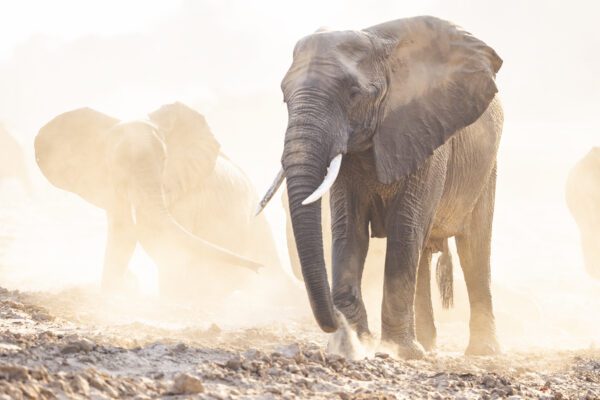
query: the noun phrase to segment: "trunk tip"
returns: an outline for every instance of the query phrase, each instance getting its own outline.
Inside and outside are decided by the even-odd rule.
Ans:
[[[330,313],[332,314],[328,318],[318,317],[317,318],[317,322],[322,331],[326,332],[327,333],[333,333],[337,331],[338,327],[338,321],[334,313]]]

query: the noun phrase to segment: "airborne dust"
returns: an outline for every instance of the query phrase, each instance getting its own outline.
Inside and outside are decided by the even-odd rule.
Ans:
[[[403,387],[415,396],[448,395],[464,390],[474,396],[512,387],[515,394],[536,396],[561,391],[565,394],[599,396],[600,363],[600,283],[585,274],[577,228],[566,207],[564,189],[569,170],[593,145],[600,146],[600,122],[595,113],[600,107],[600,56],[589,49],[600,48],[600,33],[594,19],[600,7],[592,2],[532,1],[479,2],[439,1],[413,2],[257,2],[229,1],[129,2],[125,9],[118,1],[95,2],[84,9],[75,1],[60,0],[52,4],[25,0],[0,12],[0,120],[22,146],[34,189],[31,197],[15,178],[0,181],[0,286],[14,292],[0,292],[3,337],[0,350],[10,363],[28,366],[30,376],[44,364],[50,373],[49,381],[63,379],[71,388],[67,395],[86,395],[77,386],[79,370],[86,381],[103,380],[115,393],[91,383],[87,390],[114,397],[127,396],[121,385],[153,395],[177,392],[173,378],[186,372],[204,379],[206,390],[223,395],[257,395],[268,387],[271,395],[319,395],[367,388],[374,393],[393,393]],[[457,22],[495,48],[505,61],[497,80],[506,117],[499,159],[492,253],[492,278],[498,337],[505,354],[496,358],[466,359],[461,357],[468,340],[468,302],[455,252],[455,308],[442,311],[436,287],[433,291],[439,353],[421,362],[395,364],[376,347],[352,349],[371,358],[355,365],[326,354],[327,338],[314,324],[303,286],[291,277],[285,238],[285,217],[278,193],[266,210],[285,275],[264,271],[249,281],[247,286],[215,303],[186,304],[159,300],[157,268],[139,247],[130,264],[129,293],[106,295],[99,290],[106,237],[105,213],[72,194],[53,188],[40,173],[33,156],[33,139],[39,128],[56,114],[84,105],[124,119],[136,118],[166,102],[183,101],[203,114],[225,153],[244,170],[261,196],[278,170],[287,117],[278,84],[289,65],[294,41],[324,25],[338,29],[360,29],[386,20],[427,13]],[[372,330],[379,332],[380,292],[367,297]],[[86,362],[80,352],[63,353],[64,346],[84,341],[96,343]],[[321,385],[298,384],[297,376],[320,377]],[[40,362],[24,361],[11,343]],[[29,17],[32,8],[51,18]],[[405,376],[398,383],[385,374]],[[55,374],[61,368],[69,372],[67,378]],[[112,362],[109,349],[120,349]],[[311,362],[321,366],[321,372],[310,369]],[[275,376],[271,369],[287,371]]]

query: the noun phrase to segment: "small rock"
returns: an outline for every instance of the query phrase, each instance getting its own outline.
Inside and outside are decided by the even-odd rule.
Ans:
[[[283,356],[289,358],[293,358],[299,360],[303,359],[302,349],[298,343],[293,343],[279,348],[277,350],[278,354],[279,353]]]
[[[76,375],[71,382],[71,386],[74,392],[77,393],[82,394],[82,395],[87,397],[89,396],[90,388],[88,381],[84,378],[79,375]]]
[[[226,368],[236,371],[240,369],[242,365],[243,361],[242,357],[241,356],[237,356],[228,360],[225,365]]]
[[[490,375],[483,377],[482,384],[487,388],[492,388],[496,387],[497,383],[496,379],[492,376]]]
[[[94,350],[94,343],[87,339],[83,338],[82,339],[76,340],[70,342],[62,348],[61,353],[64,354],[68,354],[82,352],[88,352]]]
[[[181,373],[174,378],[174,384],[173,382],[172,392],[175,394],[192,394],[203,393],[205,390],[201,380],[198,378],[190,375],[186,373]]]
[[[308,357],[311,360],[315,362],[322,363],[326,362],[325,361],[325,356],[323,352],[324,351],[318,350],[317,351],[311,352]]]
[[[14,365],[0,365],[0,376],[4,377],[8,380],[14,380],[25,381],[29,379],[29,374],[27,369],[23,367]]]
[[[184,343],[179,343],[173,348],[174,352],[180,353],[185,352],[188,348],[188,346]]]

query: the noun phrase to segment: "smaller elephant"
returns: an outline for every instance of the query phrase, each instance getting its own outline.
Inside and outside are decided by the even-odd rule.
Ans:
[[[566,199],[568,207],[579,228],[585,266],[588,274],[596,279],[600,279],[600,147],[593,147],[573,168],[568,177],[566,187]]]
[[[0,124],[0,180],[9,179],[17,179],[25,191],[29,194],[31,193],[32,189],[30,178],[27,171],[24,154],[22,149],[15,139],[10,134],[6,128]]]
[[[36,159],[41,170],[51,183],[58,187],[77,194],[89,202],[106,210],[108,223],[108,233],[102,282],[103,287],[109,289],[119,288],[137,242],[159,266],[159,285],[161,294],[173,298],[199,297],[215,299],[238,288],[251,277],[260,266],[278,266],[277,253],[266,218],[254,218],[253,212],[257,199],[253,186],[241,170],[222,153],[203,116],[180,102],[166,105],[149,114],[149,120],[123,122],[89,108],[76,109],[57,116],[41,128],[35,140]]]

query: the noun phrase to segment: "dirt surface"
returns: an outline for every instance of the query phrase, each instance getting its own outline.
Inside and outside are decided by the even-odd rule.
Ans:
[[[106,297],[92,290],[74,289],[54,294],[17,292],[0,289],[0,398],[139,398],[325,398],[329,399],[420,398],[442,399],[447,398],[482,399],[494,398],[591,399],[600,398],[600,350],[513,352],[494,357],[469,357],[442,349],[420,361],[398,360],[386,353],[376,352],[366,359],[353,361],[326,352],[326,336],[317,331],[310,320],[289,321],[247,328],[226,329],[207,322],[208,316],[200,311],[147,299],[138,299],[143,306],[139,314],[148,321],[124,322],[135,301]],[[170,315],[159,324],[153,317]]]

